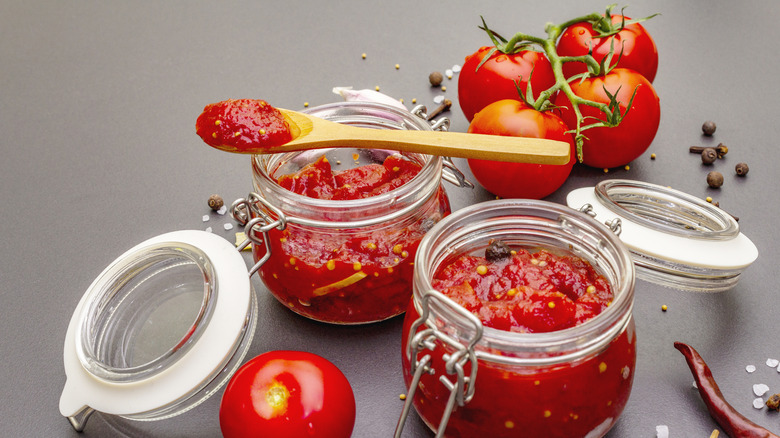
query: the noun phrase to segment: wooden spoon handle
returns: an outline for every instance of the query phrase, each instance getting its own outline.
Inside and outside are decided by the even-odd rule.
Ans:
[[[290,121],[294,139],[288,143],[273,148],[273,152],[284,152],[308,149],[335,147],[346,147],[376,149],[388,149],[442,156],[540,164],[562,165],[569,163],[571,146],[567,142],[544,139],[476,134],[455,132],[371,129],[336,123],[293,111],[281,110]]]
[[[560,165],[568,163],[570,158],[570,145],[565,142],[543,139],[449,132],[431,131],[397,131],[385,130],[363,135],[366,130],[362,129],[358,132],[353,131],[354,137],[340,139],[339,143],[346,147],[381,148],[443,156],[511,162]]]

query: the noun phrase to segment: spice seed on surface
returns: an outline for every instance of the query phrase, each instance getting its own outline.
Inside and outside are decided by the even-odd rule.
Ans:
[[[702,131],[704,135],[708,136],[712,136],[716,130],[716,126],[715,122],[711,121],[705,121],[702,126]]]

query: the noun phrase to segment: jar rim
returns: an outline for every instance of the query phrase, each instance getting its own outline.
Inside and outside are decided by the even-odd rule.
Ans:
[[[84,368],[95,376],[111,382],[134,382],[162,372],[188,352],[201,335],[212,314],[218,291],[216,287],[216,274],[210,260],[206,254],[194,246],[182,243],[171,245],[162,243],[138,250],[117,261],[108,275],[101,276],[91,292],[86,310],[81,315],[79,322],[79,336],[76,343],[76,352]],[[113,322],[113,314],[118,314],[121,319],[120,309],[138,300],[138,286],[185,264],[194,267],[198,278],[202,283],[202,296],[199,308],[180,339],[160,354],[142,364],[122,366],[109,364],[100,352],[106,348],[103,344],[124,339],[132,334],[115,339],[111,331],[119,322]],[[143,275],[139,285],[123,292],[127,284]],[[135,334],[138,327],[129,327],[125,329]],[[159,267],[169,261],[175,264]],[[144,310],[154,311],[155,307]]]
[[[586,214],[548,201],[520,199],[502,199],[483,202],[458,210],[434,226],[423,239],[419,247],[415,262],[414,303],[417,307],[424,292],[432,289],[432,277],[443,260],[443,256],[457,254],[457,247],[466,239],[488,238],[488,229],[500,231],[524,221],[524,225],[538,225],[543,232],[573,241],[576,237],[563,228],[570,227],[592,233],[593,249],[610,252],[609,257],[599,256],[600,260],[610,263],[614,299],[608,308],[594,318],[574,327],[545,333],[520,333],[484,327],[476,351],[476,356],[494,362],[524,365],[544,365],[567,362],[600,350],[627,327],[632,315],[635,277],[634,265],[629,252],[615,233]],[[433,303],[430,309],[427,325],[443,325],[442,321],[453,324],[465,337],[474,332],[465,319],[444,305]],[[553,225],[552,221],[558,221],[562,226]]]
[[[669,188],[641,181],[618,179],[600,181],[594,188],[596,196],[606,208],[618,215],[653,229],[690,238],[720,240],[732,239],[740,233],[739,225],[731,215],[709,203],[688,194]]]

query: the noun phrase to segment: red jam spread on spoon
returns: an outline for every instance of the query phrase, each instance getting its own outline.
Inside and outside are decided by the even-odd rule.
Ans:
[[[196,132],[207,144],[218,149],[230,152],[239,152],[253,151],[262,148],[270,148],[287,143],[293,139],[289,125],[280,111],[262,100],[250,99],[230,99],[207,105],[196,121]]]

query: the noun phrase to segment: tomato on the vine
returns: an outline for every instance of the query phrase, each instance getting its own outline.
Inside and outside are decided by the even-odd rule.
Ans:
[[[354,396],[349,382],[340,370],[328,360],[312,353],[292,351],[272,351],[257,356],[242,366],[231,379],[227,386],[221,402],[219,417],[222,434],[226,438],[275,436],[279,437],[350,438],[354,424],[356,410]]]
[[[630,69],[615,68],[604,76],[587,77],[581,80],[571,81],[570,86],[574,94],[584,99],[608,105],[610,101],[607,91],[614,96],[619,105],[621,114],[628,112],[616,127],[594,127],[581,132],[586,137],[582,148],[584,164],[600,168],[608,168],[625,165],[641,155],[651,144],[657,132],[660,122],[660,101],[652,85],[644,76]],[[561,92],[552,102],[561,108],[561,117],[568,126],[575,127],[576,117],[568,98]],[[589,118],[604,119],[605,115],[598,108],[581,104],[579,108],[587,124]],[[630,110],[627,106],[631,102]]]
[[[523,163],[511,163],[472,159],[467,161],[476,180],[488,191],[498,196],[506,198],[525,198],[540,199],[552,193],[562,185],[569,175],[576,159],[573,139],[566,124],[557,115],[549,111],[540,112],[520,100],[504,99],[490,104],[476,114],[468,129],[468,133],[537,138],[544,138],[568,142],[571,146],[569,163],[562,165],[550,165]]]
[[[658,68],[658,54],[656,44],[645,28],[639,23],[628,24],[613,36],[599,37],[601,30],[597,29],[590,22],[580,22],[566,28],[559,38],[557,45],[557,51],[560,56],[580,56],[587,55],[591,49],[593,57],[599,62],[608,54],[614,39],[614,55],[612,59],[613,63],[617,61],[617,67],[633,69],[644,76],[648,81],[653,82]],[[568,77],[588,71],[586,64],[579,62],[566,62],[563,66],[564,75]],[[612,25],[620,25],[624,18],[630,19],[621,15],[611,15]]]
[[[490,103],[503,99],[519,99],[517,85],[525,93],[529,79],[534,95],[555,85],[554,75],[550,62],[543,53],[531,50],[524,50],[511,54],[505,54],[498,51],[494,51],[494,47],[486,46],[467,56],[459,74],[458,83],[458,98],[459,104],[467,120],[471,121],[476,113]],[[483,59],[492,52],[492,54],[483,64]]]

